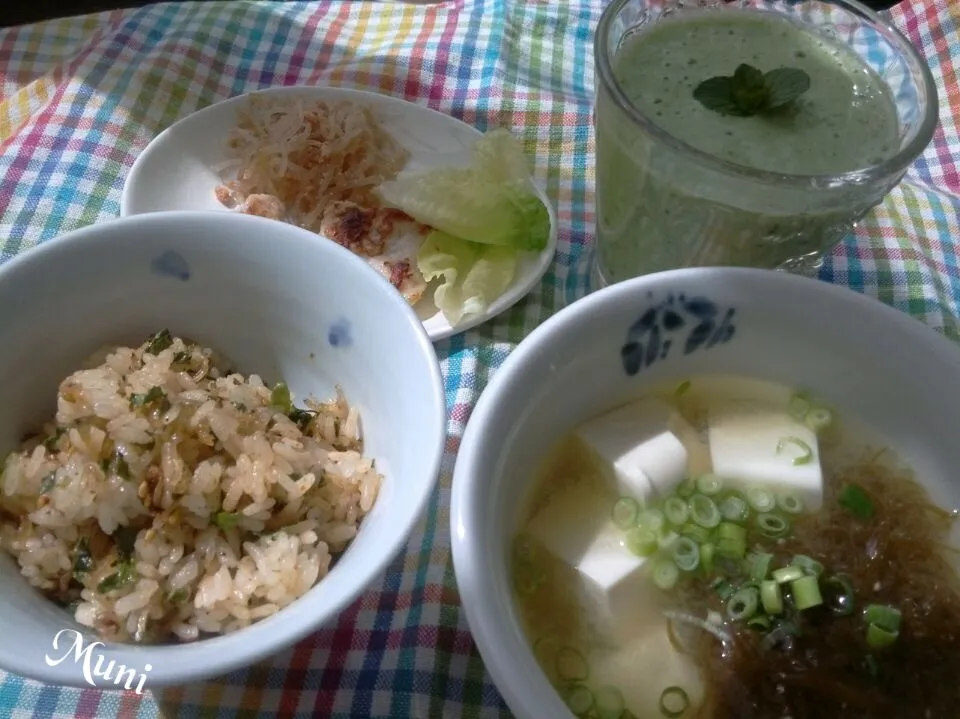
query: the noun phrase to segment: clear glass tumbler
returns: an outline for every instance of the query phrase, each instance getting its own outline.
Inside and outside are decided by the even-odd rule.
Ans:
[[[595,288],[647,273],[689,266],[737,265],[811,273],[821,266],[824,254],[901,180],[906,171],[931,140],[938,118],[936,87],[925,61],[902,34],[877,14],[855,0],[740,0],[730,3],[702,0],[614,0],[602,15],[595,36],[596,97],[594,122],[596,133],[596,243],[590,277]],[[761,169],[694,147],[671,133],[669,123],[633,103],[620,80],[623,47],[653,25],[699,13],[705,20],[748,10],[782,14],[838,48],[849,48],[888,88],[897,119],[888,125],[896,136],[884,157],[865,157],[861,167],[838,174],[788,174],[779,167]],[[717,68],[710,74],[728,74],[739,62],[750,62],[750,43],[730,44],[728,68]],[[654,73],[683,73],[652,65],[634,71]],[[858,102],[856,77],[851,82],[851,102]],[[699,50],[691,46],[689,63],[696,63]]]

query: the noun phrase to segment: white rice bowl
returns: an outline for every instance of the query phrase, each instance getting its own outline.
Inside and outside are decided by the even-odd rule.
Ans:
[[[101,354],[60,382],[56,416],[7,457],[0,480],[0,547],[13,556],[28,583],[69,609],[75,619],[108,640],[140,643],[189,642],[205,636],[230,633],[281,610],[322,580],[374,505],[383,478],[363,452],[360,418],[338,389],[336,397],[322,403],[308,398],[303,409],[294,407],[285,385],[267,387],[257,374],[238,375],[212,351],[161,331],[136,348],[114,348]]]

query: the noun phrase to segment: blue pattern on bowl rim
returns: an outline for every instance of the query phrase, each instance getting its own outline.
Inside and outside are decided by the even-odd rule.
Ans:
[[[327,340],[329,345],[337,348],[341,347],[346,348],[352,344],[351,329],[351,323],[347,318],[342,317],[333,323],[328,331]]]
[[[150,270],[156,274],[165,275],[184,281],[188,281],[191,276],[190,266],[186,259],[178,252],[171,250],[166,250],[150,262]]]
[[[620,349],[621,361],[627,376],[633,376],[660,360],[666,359],[675,344],[681,344],[685,355],[729,342],[735,335],[736,327],[733,321],[736,313],[736,308],[721,309],[715,302],[704,296],[689,297],[684,293],[668,293],[664,299],[655,304],[653,292],[647,292],[647,299],[651,303],[628,328],[626,338]]]

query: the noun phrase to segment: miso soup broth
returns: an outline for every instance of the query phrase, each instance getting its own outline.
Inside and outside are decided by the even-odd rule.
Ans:
[[[816,400],[787,387],[745,378],[710,376],[662,387],[645,397],[587,421],[562,440],[543,461],[513,547],[512,568],[516,600],[525,630],[541,668],[576,715],[598,719],[678,717],[705,719],[808,719],[939,719],[960,717],[960,584],[956,571],[957,549],[948,544],[956,510],[934,506],[922,484],[887,446]]]

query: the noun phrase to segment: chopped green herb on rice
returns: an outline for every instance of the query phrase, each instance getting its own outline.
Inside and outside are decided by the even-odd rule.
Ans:
[[[5,460],[0,477],[0,546],[16,558],[26,580],[109,640],[142,642],[193,641],[206,634],[228,633],[272,614],[304,594],[329,572],[332,559],[346,548],[375,501],[382,480],[371,459],[364,458],[359,418],[340,392],[330,402],[307,401],[297,408],[285,384],[267,387],[258,376],[223,372],[214,352],[161,330],[136,348],[114,348],[98,365],[72,373],[59,386],[56,417]]]

